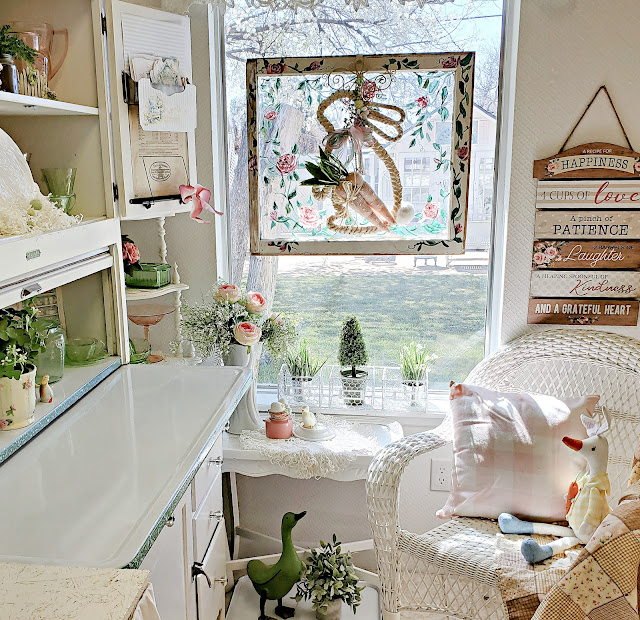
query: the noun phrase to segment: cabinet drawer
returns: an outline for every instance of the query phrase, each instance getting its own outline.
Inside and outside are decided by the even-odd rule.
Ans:
[[[193,517],[194,557],[196,561],[201,561],[205,554],[216,529],[222,522],[223,518],[223,507],[221,477],[220,474],[212,486],[208,494],[204,499],[201,506]]]
[[[193,572],[196,585],[198,620],[216,620],[224,618],[227,552],[226,545],[226,531],[224,520],[221,520],[209,547],[201,563],[195,562]]]
[[[202,502],[207,495],[209,490],[220,474],[222,466],[222,455],[223,451],[222,442],[222,434],[220,434],[212,447],[205,460],[198,471],[193,481],[193,508],[195,513],[199,509]]]

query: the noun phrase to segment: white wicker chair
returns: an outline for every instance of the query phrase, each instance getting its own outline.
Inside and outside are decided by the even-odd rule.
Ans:
[[[424,534],[411,533],[400,528],[399,511],[399,486],[404,469],[413,458],[451,442],[451,422],[448,417],[436,430],[408,436],[382,450],[370,465],[367,483],[367,497],[369,520],[373,533],[385,620],[412,618],[447,617],[468,620],[503,620],[507,617],[498,588],[494,563],[496,523],[490,520],[455,518]],[[640,341],[610,333],[576,329],[551,329],[521,337],[483,360],[469,375],[465,382],[499,391],[527,391],[562,396],[600,394],[602,404],[608,407],[613,418],[608,469],[612,487],[611,506],[616,505],[626,491],[634,451],[640,441]]]

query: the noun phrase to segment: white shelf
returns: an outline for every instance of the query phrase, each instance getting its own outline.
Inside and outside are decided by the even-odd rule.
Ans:
[[[81,224],[66,229],[44,233],[0,237],[0,260],[2,281],[9,281],[27,274],[90,252],[117,243],[120,237],[119,223],[115,219],[98,218],[84,220]]]
[[[140,288],[126,287],[126,295],[127,301],[137,301],[155,298],[179,291],[183,291],[189,289],[189,285],[180,283],[181,284],[174,284],[172,283],[157,289],[149,288],[150,289]]]
[[[41,116],[46,115],[52,116],[69,115],[75,115],[96,116],[100,113],[97,107],[93,107],[69,103],[61,101],[16,94],[0,91],[0,115],[22,116],[23,115]]]

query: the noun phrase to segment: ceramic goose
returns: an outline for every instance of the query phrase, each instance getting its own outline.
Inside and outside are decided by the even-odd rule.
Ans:
[[[53,391],[48,383],[49,379],[49,375],[44,375],[41,381],[39,390],[40,402],[45,403],[53,403]]]
[[[302,424],[304,428],[311,429],[315,427],[316,423],[316,417],[314,413],[310,411],[308,406],[303,406],[301,410],[302,418]]]
[[[304,568],[304,564],[297,554],[292,542],[291,533],[297,522],[306,515],[306,511],[296,514],[288,512],[282,518],[281,532],[283,548],[282,553],[277,563],[269,567],[259,560],[251,560],[247,566],[247,573],[256,591],[260,596],[260,613],[259,620],[271,620],[265,613],[265,606],[266,600],[278,600],[278,604],[274,610],[277,615],[285,619],[293,617],[295,612],[293,608],[283,606],[282,600],[299,580],[301,572]]]

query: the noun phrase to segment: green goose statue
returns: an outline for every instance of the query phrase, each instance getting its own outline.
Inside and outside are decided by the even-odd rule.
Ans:
[[[299,580],[301,572],[304,568],[304,564],[297,554],[292,542],[291,532],[293,528],[299,520],[305,516],[306,511],[296,514],[288,512],[282,517],[281,533],[283,548],[282,553],[277,563],[269,567],[259,560],[251,560],[248,564],[247,569],[248,575],[256,591],[260,596],[260,613],[259,620],[272,620],[265,613],[265,606],[266,600],[277,600],[278,604],[275,609],[275,613],[282,618],[287,619],[293,617],[295,609],[283,606],[282,600]]]

